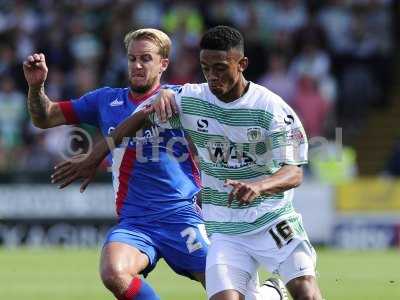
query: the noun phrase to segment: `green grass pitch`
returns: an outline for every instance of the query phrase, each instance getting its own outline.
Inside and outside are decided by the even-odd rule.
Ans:
[[[24,299],[35,300],[83,300],[94,299],[99,300],[114,299],[102,285],[98,275],[98,267],[99,251],[95,249],[51,249],[0,249],[0,300],[20,300]],[[391,300],[400,299],[400,251],[376,251],[354,252],[323,249],[318,251],[319,258],[318,262],[319,282],[326,300]],[[159,293],[163,300],[189,300],[206,299],[205,294],[199,284],[172,273],[164,262],[160,262],[155,271],[149,276],[149,280]],[[261,277],[265,278],[267,276],[264,272]]]

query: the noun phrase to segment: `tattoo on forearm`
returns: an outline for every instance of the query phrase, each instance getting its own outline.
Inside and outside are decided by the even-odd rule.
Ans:
[[[47,117],[47,108],[49,104],[50,101],[44,91],[44,87],[39,88],[41,89],[31,89],[30,87],[28,94],[28,109],[32,119],[41,122],[45,121]]]

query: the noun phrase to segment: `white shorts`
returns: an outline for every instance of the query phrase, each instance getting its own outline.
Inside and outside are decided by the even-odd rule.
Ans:
[[[290,222],[281,221],[268,228],[253,234],[239,235],[213,234],[211,237],[211,245],[208,250],[206,270],[206,283],[207,293],[209,298],[213,295],[224,290],[234,289],[245,295],[253,281],[257,278],[257,269],[261,266],[265,267],[269,272],[279,274],[285,284],[295,278],[307,275],[315,276],[316,254],[305,233],[301,234],[296,233]],[[301,218],[299,218],[296,223],[301,225]]]

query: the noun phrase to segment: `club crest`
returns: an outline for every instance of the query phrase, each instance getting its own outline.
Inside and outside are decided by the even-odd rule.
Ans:
[[[261,138],[261,128],[257,127],[252,127],[254,128],[248,128],[247,131],[247,135],[249,142],[256,142],[260,140]]]

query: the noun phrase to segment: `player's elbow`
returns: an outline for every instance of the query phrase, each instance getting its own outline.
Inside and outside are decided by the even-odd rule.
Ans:
[[[39,120],[32,118],[32,122],[35,127],[42,129],[46,129],[50,128],[49,123],[47,121],[43,120]]]

